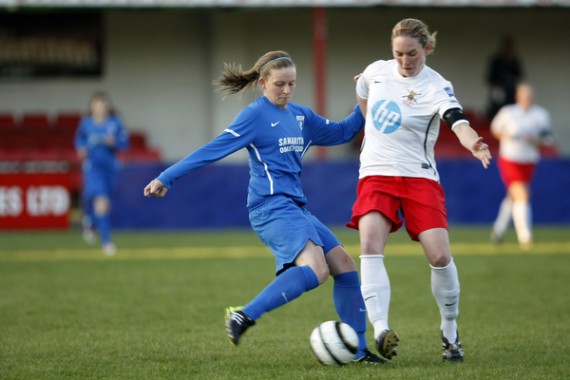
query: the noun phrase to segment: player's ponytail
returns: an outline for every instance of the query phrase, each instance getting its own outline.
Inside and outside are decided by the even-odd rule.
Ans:
[[[227,95],[235,94],[243,90],[244,93],[255,88],[255,86],[260,77],[265,77],[269,76],[272,70],[282,68],[295,66],[288,53],[281,51],[272,51],[265,54],[259,58],[253,67],[245,71],[242,68],[241,64],[229,63],[224,63],[224,69],[218,79],[214,81],[214,84],[219,90]]]

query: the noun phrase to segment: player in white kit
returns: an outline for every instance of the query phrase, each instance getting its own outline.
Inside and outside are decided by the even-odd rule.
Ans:
[[[443,345],[443,359],[449,361],[463,361],[464,356],[457,330],[457,322],[460,287],[456,268],[450,253],[444,192],[440,184],[434,156],[434,146],[438,136],[440,119],[444,120],[457,136],[461,144],[480,160],[486,169],[492,159],[488,147],[470,126],[454,93],[452,84],[425,64],[426,58],[435,48],[435,33],[431,34],[424,22],[414,19],[405,19],[396,24],[392,32],[392,48],[394,60],[372,62],[360,76],[356,84],[357,99],[366,118],[365,134],[360,157],[361,162],[356,200],[351,221],[348,226],[359,230],[361,247],[361,287],[369,318],[374,328],[376,347],[381,355],[390,360],[396,353],[399,337],[388,325],[388,315],[391,293],[389,280],[384,263],[384,250],[389,234],[402,226],[402,216],[406,222],[406,230],[412,239],[420,242],[431,267],[431,287],[442,317],[441,330]]]
[[[502,107],[491,123],[491,130],[493,134],[500,142],[498,165],[501,177],[507,189],[507,194],[501,204],[497,218],[494,223],[491,235],[492,242],[497,243],[501,242],[512,218],[519,243],[522,249],[531,249],[533,244],[532,227],[532,220],[530,202],[530,184],[534,174],[536,164],[540,158],[540,153],[539,149],[541,144],[553,144],[549,112],[542,107],[534,104],[533,88],[529,85],[522,83],[517,86],[516,95],[516,103]]]

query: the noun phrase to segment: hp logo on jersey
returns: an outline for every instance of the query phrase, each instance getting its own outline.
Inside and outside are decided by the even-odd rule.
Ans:
[[[402,118],[400,109],[398,105],[392,101],[385,100],[381,100],[374,104],[371,110],[371,114],[374,127],[381,133],[385,134],[389,134],[395,131],[400,127]]]

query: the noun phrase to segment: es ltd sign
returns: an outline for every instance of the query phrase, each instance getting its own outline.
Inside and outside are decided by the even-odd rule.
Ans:
[[[71,200],[69,188],[70,179],[67,173],[15,173],[11,174],[0,174],[0,229],[64,229],[69,227],[70,220]]]

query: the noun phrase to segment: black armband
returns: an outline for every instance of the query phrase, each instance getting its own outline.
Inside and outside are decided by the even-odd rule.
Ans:
[[[551,137],[552,135],[551,131],[547,130],[542,130],[540,133],[540,138],[545,139]]]
[[[455,124],[460,121],[464,122],[468,124],[469,124],[469,122],[466,116],[460,108],[451,108],[445,112],[443,116],[443,120],[447,123],[449,128],[452,129]]]

